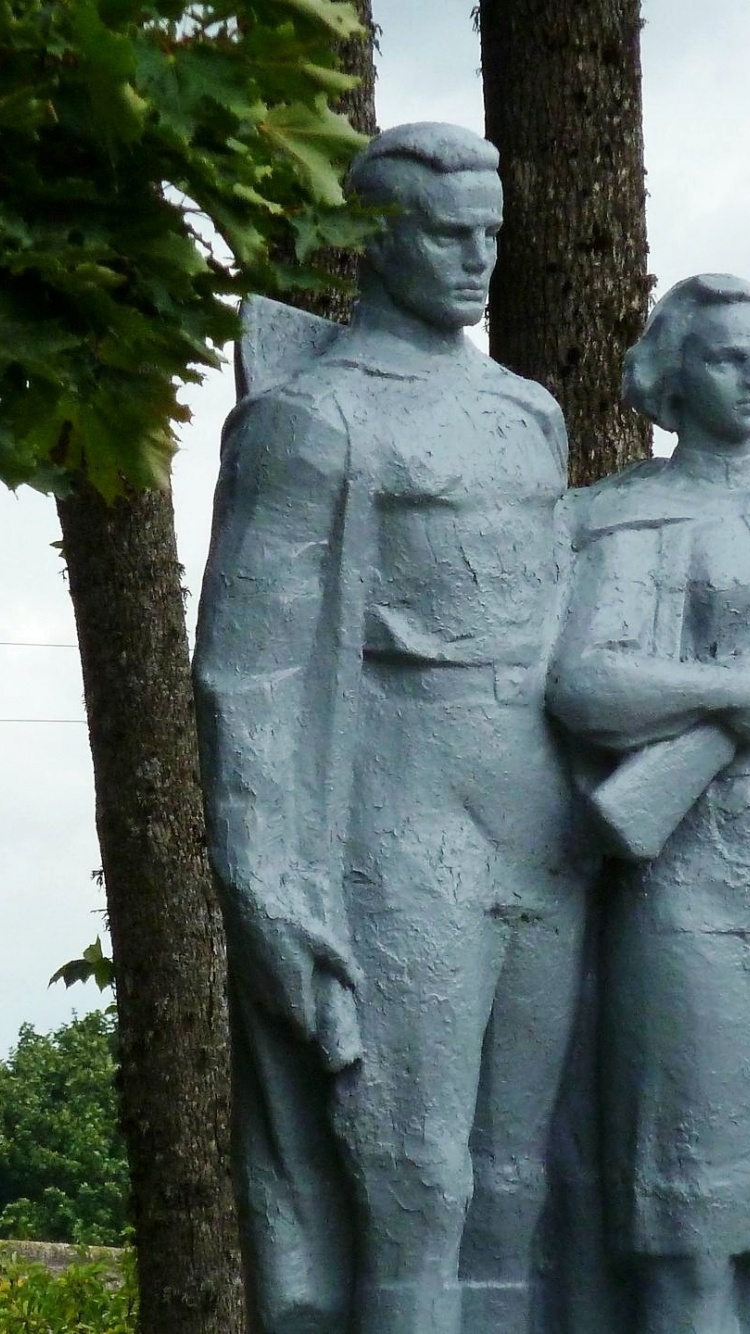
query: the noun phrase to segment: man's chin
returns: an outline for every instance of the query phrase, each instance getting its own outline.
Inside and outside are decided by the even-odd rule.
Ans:
[[[483,304],[481,309],[477,310],[463,320],[463,324],[467,327],[472,327],[477,325],[483,321],[487,305]]]
[[[484,302],[480,305],[476,303],[468,303],[440,312],[440,318],[435,320],[435,325],[441,327],[447,332],[456,332],[463,328],[477,326],[483,319],[485,314],[486,306]]]
[[[473,297],[457,303],[454,308],[456,322],[463,326],[476,325],[484,318],[487,303],[486,298],[483,294],[480,298]]]

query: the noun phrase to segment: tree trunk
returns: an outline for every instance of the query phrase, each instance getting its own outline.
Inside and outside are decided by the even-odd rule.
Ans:
[[[359,84],[340,98],[334,109],[348,117],[355,129],[372,137],[377,133],[375,105],[375,79],[374,51],[377,31],[373,21],[371,0],[353,0],[353,6],[365,31],[365,36],[352,38],[338,45],[338,52],[343,71],[359,79]],[[291,292],[288,297],[290,304],[336,322],[345,323],[349,322],[358,272],[358,257],[355,252],[332,249],[322,257],[323,267],[333,276],[350,284],[350,291],[330,288],[317,292]]]
[[[170,494],[147,493],[108,506],[86,487],[58,506],[80,645],[96,787],[97,825],[105,875],[117,989],[122,1066],[121,1095],[123,1125],[130,1167],[140,1286],[142,1334],[243,1334],[245,1317],[229,1166],[228,1028],[223,927],[207,862],[186,631]],[[371,0],[357,0],[356,7],[369,35],[341,45],[342,67],[362,78],[359,86],[343,98],[340,107],[364,133],[375,133]],[[331,319],[347,319],[351,297],[333,291],[306,303]],[[357,257],[337,251],[330,260],[332,271],[354,281]]]
[[[585,485],[650,452],[650,430],[641,419],[621,405],[622,355],[643,330],[651,282],[648,278],[642,128],[639,0],[480,0],[479,7],[487,134],[498,146],[506,203],[499,262],[490,293],[490,349],[494,358],[547,386],[561,403],[571,437],[571,482]],[[628,1295],[613,1285],[603,1226],[597,1107],[597,920],[592,912],[590,951],[584,972],[581,1011],[549,1153],[550,1186],[545,1287],[550,1327],[590,1334],[607,1334],[617,1328]]]
[[[353,4],[365,32],[364,36],[352,38],[340,44],[338,50],[342,68],[349,74],[358,78],[360,82],[355,88],[342,95],[335,109],[347,116],[354,127],[362,133],[372,136],[377,132],[375,105],[375,78],[374,52],[376,40],[376,26],[373,21],[371,0],[353,0]]]
[[[499,262],[490,293],[490,348],[493,358],[546,385],[562,404],[571,440],[571,481],[587,483],[650,452],[650,431],[641,418],[623,407],[619,397],[623,354],[641,332],[646,315],[650,283],[648,279],[642,129],[639,0],[483,0],[479,6],[487,134],[498,147],[506,201]]]
[[[169,494],[147,493],[109,506],[87,487],[58,506],[81,653],[96,789],[97,817],[113,945],[122,1065],[121,1088],[122,1119],[132,1178],[132,1198],[141,1291],[142,1334],[241,1334],[245,1326],[228,1155],[228,1044],[223,933],[206,856],[183,601]]]

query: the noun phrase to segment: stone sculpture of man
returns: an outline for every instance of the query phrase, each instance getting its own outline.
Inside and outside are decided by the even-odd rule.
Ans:
[[[555,582],[553,509],[565,486],[566,444],[560,411],[546,391],[494,364],[465,340],[464,328],[482,319],[503,211],[496,151],[483,139],[453,126],[417,123],[386,131],[356,161],[350,184],[366,201],[388,207],[386,227],[368,246],[354,323],[284,373],[270,356],[264,393],[257,382],[228,423],[198,635],[195,670],[211,861],[223,896],[228,933],[235,1045],[235,1161],[254,1310],[265,1334],[482,1334],[494,1327],[516,1334],[527,1330],[532,1244],[544,1202],[545,1145],[577,993],[584,880],[570,851],[570,789],[543,712],[544,661]],[[296,328],[315,345],[310,318],[277,308],[276,353],[291,366]]]

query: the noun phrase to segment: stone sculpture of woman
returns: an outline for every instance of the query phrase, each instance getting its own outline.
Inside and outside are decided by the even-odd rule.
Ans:
[[[569,608],[548,685],[549,706],[574,736],[580,755],[610,776],[592,793],[621,853],[621,874],[611,888],[604,933],[601,1078],[608,1233],[614,1254],[630,1268],[640,1309],[634,1326],[640,1334],[736,1334],[740,1330],[750,1241],[750,284],[725,275],[702,275],[679,283],[659,302],[625,364],[625,400],[680,439],[672,459],[647,461],[574,498],[575,559]]]

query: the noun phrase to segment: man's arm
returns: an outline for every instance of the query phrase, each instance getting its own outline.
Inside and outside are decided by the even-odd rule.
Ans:
[[[232,945],[247,955],[247,970],[256,972],[260,999],[293,1020],[307,1037],[316,1029],[314,968],[323,968],[348,986],[354,977],[341,901],[330,884],[325,823],[327,682],[335,670],[335,629],[331,623],[336,595],[338,536],[342,520],[348,451],[347,431],[335,411],[287,390],[260,399],[238,420],[226,445],[216,499],[212,540],[200,607],[194,673],[210,859],[222,891]]]

